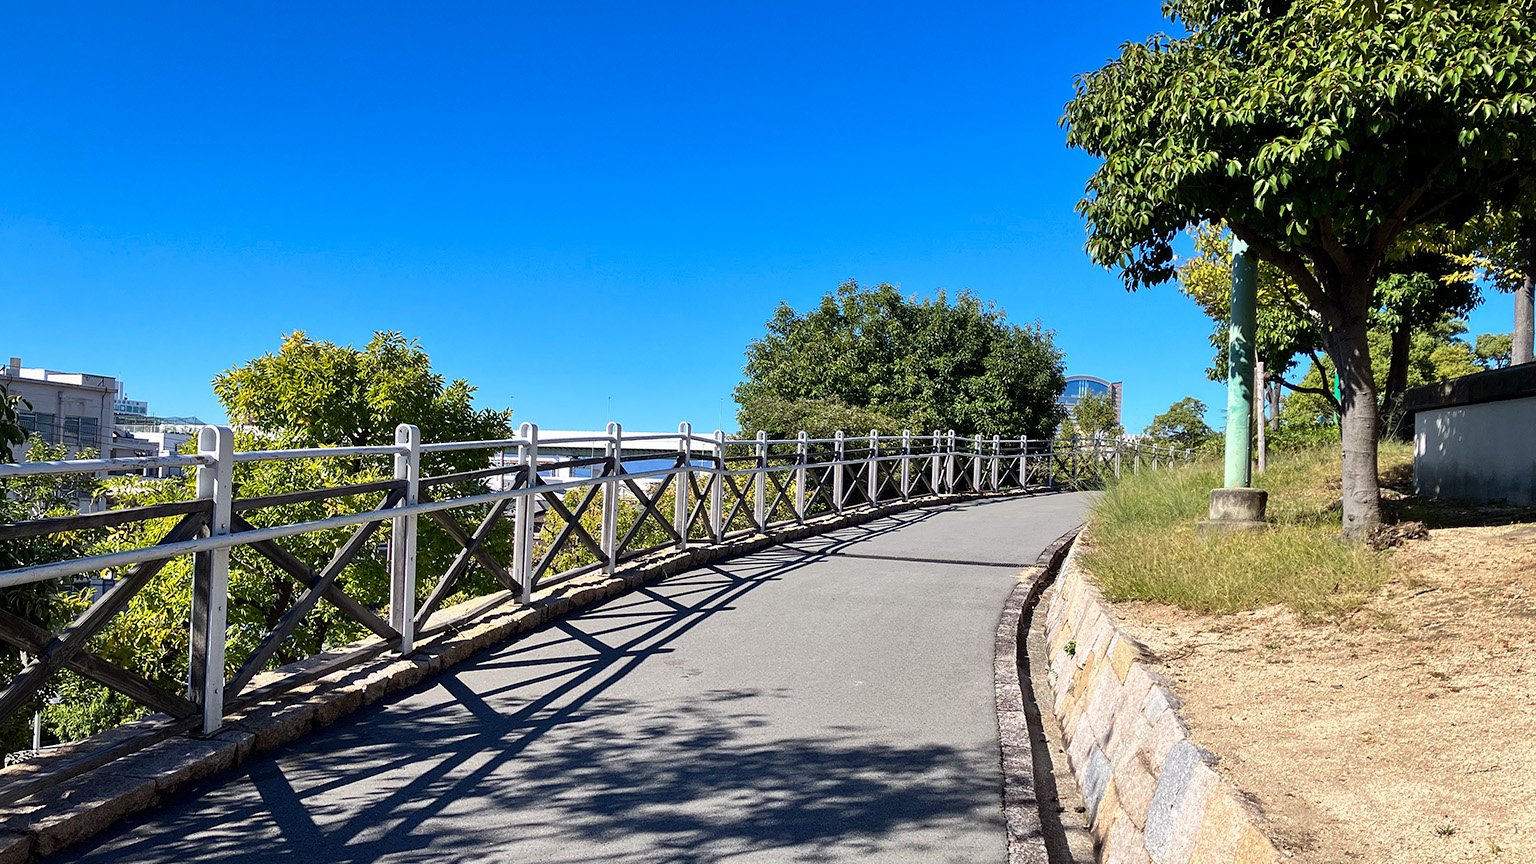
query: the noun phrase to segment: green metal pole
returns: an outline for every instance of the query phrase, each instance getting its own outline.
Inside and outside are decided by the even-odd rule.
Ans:
[[[1228,347],[1228,417],[1225,444],[1225,487],[1232,488],[1251,487],[1252,442],[1250,432],[1253,397],[1254,348],[1256,329],[1256,263],[1245,242],[1233,238],[1231,313]]]

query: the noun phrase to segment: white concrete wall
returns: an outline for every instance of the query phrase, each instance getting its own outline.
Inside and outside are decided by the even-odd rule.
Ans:
[[[1439,498],[1477,502],[1501,502],[1519,506],[1536,505],[1536,396],[1428,410],[1417,413],[1415,421],[1415,486],[1419,494]]]

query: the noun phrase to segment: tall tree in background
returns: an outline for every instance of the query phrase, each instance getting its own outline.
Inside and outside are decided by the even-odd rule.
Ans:
[[[1111,394],[1098,395],[1086,393],[1074,406],[1069,417],[1063,421],[1059,437],[1070,438],[1079,436],[1097,440],[1117,439],[1124,434],[1115,400]]]
[[[1508,361],[1511,366],[1533,362],[1533,342],[1536,338],[1536,281],[1536,190],[1536,178],[1528,178],[1523,188],[1524,193],[1514,207],[1494,207],[1470,224],[1462,237],[1469,250],[1460,260],[1483,271],[1497,290],[1512,294],[1514,298],[1514,316]]]
[[[1023,327],[1008,322],[1002,312],[965,291],[951,299],[942,293],[925,300],[905,297],[890,284],[865,289],[850,281],[824,297],[816,309],[804,314],[782,304],[768,323],[766,335],[748,345],[744,379],[734,392],[742,432],[766,431],[775,437],[795,434],[798,418],[817,417],[889,424],[881,432],[952,430],[965,434],[1045,437],[1054,431],[1062,415],[1055,401],[1065,386],[1062,354],[1039,324]]]
[[[1158,444],[1183,449],[1195,449],[1214,438],[1217,434],[1203,420],[1208,409],[1205,403],[1193,397],[1186,397],[1170,405],[1165,412],[1158,414],[1146,428],[1143,434]]]
[[[1172,243],[1178,232],[1206,222],[1223,222],[1259,256],[1289,277],[1322,325],[1325,347],[1340,373],[1343,405],[1342,522],[1345,535],[1360,540],[1381,521],[1377,459],[1378,405],[1369,352],[1371,313],[1381,266],[1406,230],[1425,224],[1461,225],[1494,202],[1509,199],[1536,143],[1536,38],[1530,0],[1436,5],[1415,0],[1268,0],[1168,0],[1163,9],[1188,35],[1127,45],[1111,64],[1079,78],[1064,118],[1069,143],[1103,159],[1078,207],[1090,227],[1087,251],[1096,262],[1121,269],[1127,288],[1160,284],[1176,276]]]
[[[1381,266],[1370,315],[1373,359],[1380,354],[1375,348],[1378,335],[1386,341],[1386,365],[1373,361],[1374,378],[1381,395],[1383,431],[1391,432],[1400,417],[1399,405],[1410,380],[1409,370],[1419,347],[1415,335],[1445,333],[1444,322],[1462,317],[1480,301],[1477,285],[1451,252],[1453,240],[1422,231],[1405,238]],[[1301,357],[1310,357],[1313,366],[1320,366],[1325,334],[1317,315],[1309,310],[1295,283],[1277,268],[1261,262],[1258,272],[1256,351],[1271,381],[1290,391],[1321,397],[1338,413],[1342,408],[1331,389],[1292,382],[1287,376]],[[1177,267],[1181,290],[1197,302],[1213,322],[1214,363],[1208,373],[1213,380],[1225,381],[1227,373],[1227,341],[1231,291],[1231,238],[1217,226],[1204,225],[1195,234],[1195,254]]]

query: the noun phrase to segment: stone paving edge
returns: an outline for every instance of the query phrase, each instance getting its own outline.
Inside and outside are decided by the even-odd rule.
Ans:
[[[1045,589],[1051,582],[1080,530],[1080,525],[1057,538],[1039,556],[1034,565],[1021,571],[1019,581],[1007,599],[996,631],[994,661],[994,681],[1003,784],[1002,806],[1007,835],[1008,864],[1049,864],[1034,772],[1034,745],[1024,704],[1031,697],[1023,691],[1021,668],[1027,617]]]

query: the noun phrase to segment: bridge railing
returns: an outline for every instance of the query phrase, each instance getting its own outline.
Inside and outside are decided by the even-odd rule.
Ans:
[[[96,529],[159,526],[141,546],[0,570],[0,589],[97,575],[99,586],[83,611],[58,633],[0,608],[0,642],[27,658],[19,673],[0,692],[0,721],[23,709],[54,674],[66,669],[169,716],[168,728],[214,732],[227,715],[360,660],[389,651],[410,654],[418,637],[444,631],[503,603],[531,603],[537,590],[659,551],[714,544],[835,514],[919,499],[1084,485],[1130,464],[1155,467],[1187,459],[1190,453],[1128,441],[1057,441],[912,432],[780,439],[696,435],[686,422],[675,435],[627,436],[617,423],[595,437],[541,439],[537,425],[525,423],[513,439],[425,443],[415,426],[401,425],[392,445],[236,451],[230,427],[204,426],[194,455],[0,464],[0,479],[168,468],[196,471],[192,498],[0,525],[0,542]],[[183,680],[112,662],[92,642],[148,586],[167,579],[191,581]],[[341,459],[391,466],[383,479],[241,498],[235,466]],[[292,637],[323,601],[352,628],[378,638],[259,687],[257,676],[292,654]],[[241,556],[234,570],[262,567],[290,583],[291,600],[236,650],[229,614],[232,553]],[[350,594],[346,574],[370,566],[388,571],[387,601]],[[424,477],[422,464],[462,450],[485,453],[485,467]],[[438,549],[441,568],[427,568],[417,552],[425,531]],[[571,450],[577,444],[602,455],[550,458],[541,447]],[[293,519],[294,506],[316,504],[330,516]],[[657,457],[657,440],[676,441],[677,453]],[[569,480],[549,475],[585,471]],[[457,598],[453,616],[442,610]]]

